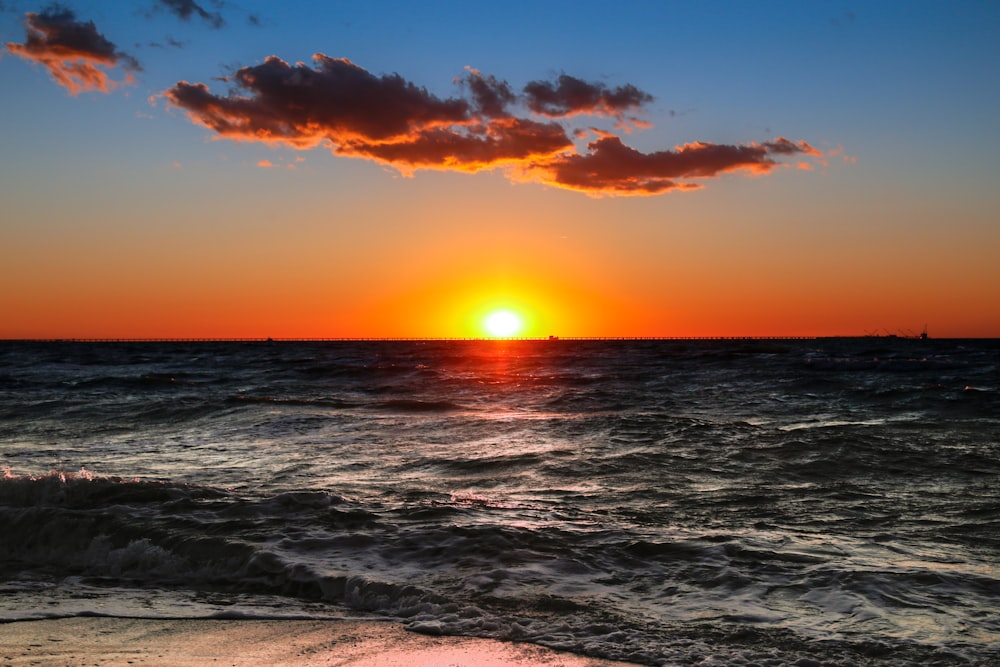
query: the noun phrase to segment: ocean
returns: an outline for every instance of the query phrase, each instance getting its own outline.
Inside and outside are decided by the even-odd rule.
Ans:
[[[499,638],[647,665],[1000,665],[1000,341],[873,338],[808,340],[165,342],[0,342],[0,617],[2,621],[87,615],[169,618],[382,618],[422,633]]]

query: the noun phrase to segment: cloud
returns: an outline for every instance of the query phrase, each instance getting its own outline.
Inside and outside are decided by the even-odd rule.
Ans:
[[[601,84],[590,83],[562,73],[556,83],[543,81],[532,81],[523,88],[529,109],[534,113],[552,117],[572,116],[578,114],[591,114],[620,117],[627,111],[633,111],[652,101],[653,97],[630,84],[611,89]]]
[[[26,39],[24,44],[6,43],[7,49],[20,57],[37,62],[46,67],[55,81],[66,88],[74,95],[82,91],[93,90],[109,92],[123,82],[111,80],[106,69],[120,66],[131,72],[142,69],[133,57],[116,49],[115,45],[98,32],[93,21],[82,22],[77,20],[72,10],[54,6],[40,13],[27,13],[25,17]],[[130,83],[134,77],[128,73],[123,83]]]
[[[474,107],[485,116],[492,117],[508,116],[507,107],[516,102],[517,98],[507,82],[498,80],[492,75],[486,76],[474,68],[466,67],[467,77],[455,80],[461,85],[467,88],[473,99]]]
[[[167,35],[164,41],[165,43],[151,41],[147,43],[147,46],[163,49],[168,48],[176,48],[180,49],[185,47],[187,43],[176,39]]]
[[[528,119],[502,118],[462,131],[451,128],[429,128],[407,136],[399,141],[377,142],[362,140],[351,141],[341,145],[335,150],[339,154],[356,157],[368,157],[392,166],[407,174],[416,169],[442,169],[472,172],[536,161],[572,148],[564,129],[555,123],[542,123]]]
[[[440,99],[395,75],[377,77],[347,60],[315,54],[316,69],[299,62],[293,66],[274,56],[267,58],[263,64],[238,70],[230,79],[236,87],[251,93],[249,97],[236,95],[218,96],[210,93],[205,84],[180,82],[164,93],[173,105],[185,109],[193,120],[230,139],[283,143],[300,148],[313,147],[328,140],[338,144],[354,141],[375,142],[401,140],[410,135],[432,128],[466,124],[470,121],[470,104],[462,99]]]
[[[702,142],[691,143],[669,150],[645,153],[627,146],[616,136],[601,132],[599,138],[588,144],[588,154],[562,155],[548,162],[530,166],[527,171],[531,179],[591,194],[657,194],[677,189],[688,190],[704,187],[695,179],[713,178],[726,173],[741,171],[757,174],[766,174],[779,165],[775,157],[805,154],[816,156],[820,152],[803,142],[795,143],[783,138],[777,138],[770,142],[739,145],[724,145]]]
[[[557,124],[508,116],[504,107],[514,99],[507,85],[470,70],[467,83],[473,99],[438,97],[396,75],[375,76],[346,59],[334,59],[318,53],[314,56],[315,68],[299,63],[293,66],[273,56],[260,65],[237,70],[230,82],[250,95],[216,96],[204,84],[180,82],[164,93],[170,103],[187,111],[192,120],[229,139],[285,144],[301,149],[329,143],[338,155],[371,158],[407,173],[423,168],[477,171],[525,160],[537,159],[573,147],[563,128]]]
[[[625,145],[619,137],[609,131],[568,127],[569,122],[583,116],[615,119],[615,129],[627,131],[649,125],[629,116],[654,99],[631,84],[614,88],[562,75],[554,82],[532,81],[517,95],[508,83],[469,67],[456,81],[461,95],[441,98],[395,74],[377,76],[346,59],[315,54],[312,65],[288,63],[272,55],[261,64],[240,69],[227,79],[234,89],[224,96],[212,93],[204,83],[179,82],[163,93],[171,105],[186,112],[191,120],[228,139],[290,146],[302,150],[323,146],[338,155],[373,160],[409,175],[422,168],[471,172],[500,168],[513,180],[539,182],[592,195],[646,195],[703,187],[699,181],[732,172],[767,174],[786,158],[820,155],[807,143],[778,138],[770,142],[728,146],[698,142],[647,154]],[[597,134],[581,153],[573,141]]]
[[[857,157],[848,155],[846,154],[842,145],[837,145],[839,146],[835,149],[828,151],[827,156],[831,157],[835,157],[839,156],[843,162],[851,164],[857,164]],[[823,166],[827,166],[825,163]]]
[[[185,21],[190,21],[193,16],[197,16],[209,23],[213,28],[217,29],[221,28],[225,25],[225,21],[219,12],[210,12],[206,10],[194,0],[156,0],[158,6],[163,8]]]

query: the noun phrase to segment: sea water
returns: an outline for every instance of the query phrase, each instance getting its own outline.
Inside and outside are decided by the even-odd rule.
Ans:
[[[380,617],[419,632],[501,638],[651,665],[699,664],[816,665],[1000,664],[1000,341],[863,339],[686,341],[430,341],[199,343],[0,343],[0,620],[95,614],[158,617]]]

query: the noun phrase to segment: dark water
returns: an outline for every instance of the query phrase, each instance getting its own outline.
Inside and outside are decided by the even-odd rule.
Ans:
[[[414,631],[505,638],[652,665],[698,664],[817,665],[1000,664],[1000,342],[888,339],[807,341],[168,343],[0,343],[0,513],[0,619],[72,615],[318,617],[366,614],[394,618]]]

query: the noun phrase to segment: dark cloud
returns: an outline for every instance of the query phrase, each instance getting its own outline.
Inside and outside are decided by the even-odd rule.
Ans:
[[[346,59],[335,59],[318,53],[314,57],[315,69],[301,63],[291,65],[274,56],[267,58],[263,64],[240,69],[231,78],[231,82],[251,96],[216,96],[205,85],[180,82],[166,92],[167,99],[173,104],[188,111],[192,119],[229,138],[259,141],[281,142],[300,147],[314,146],[327,140],[339,145],[353,140],[376,141],[398,140],[423,130],[470,122],[470,104],[462,99],[440,99],[395,75],[375,76]]]
[[[517,98],[506,81],[497,80],[493,75],[484,75],[476,69],[467,68],[468,74],[465,78],[458,80],[468,89],[473,100],[474,106],[479,112],[488,117],[500,117],[508,115],[507,107],[516,102]]]
[[[159,6],[165,9],[185,21],[189,21],[195,16],[199,17],[209,23],[212,27],[217,29],[221,28],[226,24],[220,12],[209,12],[193,0],[156,0]]]
[[[597,130],[567,129],[564,118],[585,114],[619,119],[653,99],[630,84],[613,89],[563,75],[556,83],[532,82],[519,97],[507,83],[468,67],[466,75],[456,80],[463,96],[441,98],[395,74],[376,76],[350,61],[315,54],[313,67],[300,62],[293,65],[273,56],[256,66],[241,68],[226,79],[234,89],[226,95],[213,94],[204,83],[179,82],[164,93],[170,104],[187,112],[191,120],[233,140],[285,144],[301,149],[327,145],[335,154],[377,161],[409,174],[418,169],[440,169],[471,172],[501,167],[513,179],[539,182],[596,195],[646,195],[702,187],[698,181],[737,171],[764,174],[779,166],[779,158],[820,154],[804,142],[796,143],[783,138],[760,144],[722,145],[700,142],[646,154],[625,145],[617,135]],[[580,153],[571,138],[580,139],[596,131],[598,137]],[[547,118],[544,122],[527,117],[523,107]]]
[[[214,96],[204,84],[178,83],[165,93],[171,104],[187,111],[191,119],[225,137],[238,140],[285,143],[302,149],[328,143],[337,154],[378,160],[406,172],[422,168],[476,171],[552,154],[572,147],[561,125],[509,117],[502,110],[514,97],[505,84],[471,71],[467,81],[473,101],[460,98],[442,99],[394,74],[376,76],[349,61],[315,54],[315,68],[300,63],[293,65],[271,56],[263,64],[238,70],[229,81],[247,95]]]
[[[5,46],[9,51],[23,58],[37,62],[46,67],[56,82],[65,87],[73,94],[88,90],[99,90],[107,93],[122,82],[111,80],[106,69],[120,66],[129,71],[137,71],[141,69],[137,61],[131,56],[118,50],[115,45],[99,33],[93,21],[79,22],[72,10],[58,6],[54,6],[40,13],[27,13],[25,17],[26,40],[23,44],[9,43]],[[130,82],[133,78],[131,74],[126,74],[125,83]]]
[[[508,117],[494,120],[465,132],[457,131],[453,128],[435,128],[423,130],[400,141],[384,142],[352,141],[338,147],[336,153],[357,157],[368,157],[393,166],[407,173],[420,168],[446,169],[473,172],[505,165],[515,166],[540,159],[572,148],[564,129],[557,124]]]
[[[698,142],[663,151],[644,153],[627,146],[615,135],[603,134],[588,145],[588,154],[564,154],[551,161],[533,166],[531,170],[537,180],[593,194],[656,194],[677,189],[696,189],[702,187],[694,179],[705,179],[740,170],[758,174],[768,173],[779,164],[774,157],[799,154],[816,155],[820,153],[804,142],[795,143],[783,138],[761,144],[726,145]]]
[[[612,89],[598,83],[590,83],[562,73],[556,83],[545,81],[533,81],[524,86],[524,94],[528,107],[532,112],[551,117],[561,117],[579,114],[590,114],[621,117],[626,112],[637,110],[654,99],[651,95],[642,91],[630,84]]]

